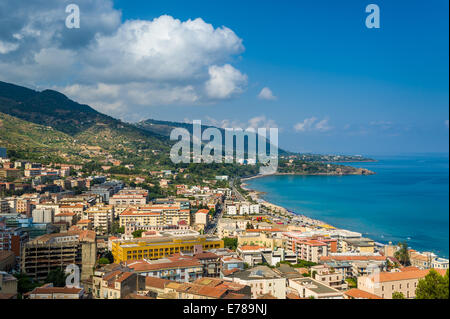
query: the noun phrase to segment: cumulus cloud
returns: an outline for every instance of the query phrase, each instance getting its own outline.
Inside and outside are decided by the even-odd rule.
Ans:
[[[226,99],[230,98],[235,95],[242,93],[244,89],[247,84],[247,76],[243,74],[238,70],[228,64],[221,67],[214,65],[209,68],[209,74],[210,78],[205,85],[207,94],[210,98],[215,99]]]
[[[250,128],[254,129],[263,128],[269,129],[270,128],[278,128],[277,123],[273,120],[268,118],[264,115],[259,115],[261,116],[256,116],[251,118],[246,121],[239,120],[233,119],[226,119],[218,120],[209,116],[206,116],[206,124],[214,126],[221,128],[239,128],[246,129]],[[188,120],[191,124],[193,122]]]
[[[260,99],[267,100],[276,100],[277,98],[273,93],[270,88],[266,87],[264,87],[260,92],[258,95],[259,100]]]
[[[300,122],[295,124],[294,126],[294,130],[298,132],[306,132],[310,131],[325,132],[329,131],[333,128],[329,124],[329,120],[327,119],[318,120],[316,117],[307,118]]]
[[[49,0],[36,0],[25,3],[18,9],[15,1],[5,0],[0,5],[0,80],[42,87],[50,86],[62,91],[72,98],[114,115],[133,111],[134,107],[173,104],[199,104],[236,97],[246,89],[247,76],[231,65],[235,57],[244,51],[242,40],[230,29],[224,26],[215,27],[200,18],[184,21],[166,15],[150,20],[133,20],[121,21],[121,12],[115,9],[111,0],[79,0],[81,28],[68,30],[65,26],[65,7],[71,1]]]
[[[445,123],[444,123],[447,128],[449,128],[449,120],[446,120]]]

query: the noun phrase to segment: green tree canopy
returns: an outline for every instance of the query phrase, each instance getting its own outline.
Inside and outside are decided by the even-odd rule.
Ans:
[[[237,248],[238,241],[237,238],[225,237],[223,238],[224,242],[224,246],[232,250],[236,250]]]
[[[424,279],[420,279],[416,291],[416,299],[449,299],[449,270],[447,270],[445,276],[441,276],[435,269],[431,269]]]
[[[45,283],[53,283],[54,287],[64,287],[66,282],[66,278],[67,276],[63,270],[61,269],[63,268],[59,268],[52,270],[49,272],[45,281]]]
[[[132,234],[134,238],[138,238],[142,237],[142,232],[143,234],[144,230],[140,229],[138,230],[137,230],[133,232],[132,233]]]
[[[400,243],[397,245],[401,248],[395,252],[394,257],[404,266],[409,266],[410,264],[410,258],[408,250],[408,246],[406,241]]]
[[[98,264],[103,265],[110,264],[110,260],[108,258],[104,257],[103,257],[98,260]]]
[[[400,292],[394,291],[392,295],[392,299],[405,299],[405,298],[404,294]]]

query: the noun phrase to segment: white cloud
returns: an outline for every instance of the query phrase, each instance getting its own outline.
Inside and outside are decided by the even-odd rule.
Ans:
[[[274,120],[266,118],[265,114],[260,116],[258,116],[248,119],[247,121],[235,120],[226,119],[220,120],[215,119],[209,116],[206,116],[206,124],[214,126],[221,128],[240,128],[244,129],[251,128],[255,129],[260,128],[267,128],[265,129],[274,128],[278,128],[277,124]]]
[[[210,78],[205,84],[206,91],[208,96],[212,99],[227,99],[232,97],[243,92],[247,84],[247,76],[243,74],[238,70],[228,64],[221,67],[214,65],[209,68],[209,74]]]
[[[445,124],[448,129],[449,127],[449,120],[446,120],[444,124]]]
[[[260,92],[258,95],[259,100],[260,99],[267,100],[276,100],[277,98],[273,93],[270,88],[266,87],[264,87]]]
[[[329,125],[329,121],[328,119],[324,119],[319,121],[316,117],[310,117],[312,118],[307,118],[300,122],[294,125],[294,130],[298,132],[305,132],[312,131],[325,132],[330,131],[333,127]]]
[[[170,104],[203,104],[218,100],[236,97],[246,89],[247,76],[231,65],[236,57],[245,50],[241,40],[231,29],[224,26],[216,28],[200,18],[184,21],[166,15],[150,20],[128,20],[121,23],[121,12],[114,9],[112,0],[81,0],[77,1],[81,12],[81,29],[65,29],[65,4],[59,0],[50,0],[40,3],[28,2],[21,5],[21,10],[15,9],[16,1],[4,0],[0,3],[0,12],[13,12],[7,16],[0,13],[0,80],[40,87],[50,86],[60,89],[70,97],[113,114],[134,112],[141,106],[158,106]]]
[[[5,42],[0,40],[0,54],[6,54],[12,51],[14,51],[20,46],[16,43]]]

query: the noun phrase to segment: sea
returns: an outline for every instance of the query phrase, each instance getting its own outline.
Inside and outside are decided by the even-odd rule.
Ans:
[[[448,258],[449,254],[449,154],[415,154],[413,155],[379,156],[371,156],[376,162],[345,163],[345,165],[370,169],[377,174],[368,176],[310,176],[276,175],[246,180],[247,187],[264,193],[261,198],[300,214],[326,222],[336,227],[358,232],[378,242],[385,244],[390,242],[395,243],[406,241],[411,248],[420,251],[431,251],[441,257]]]

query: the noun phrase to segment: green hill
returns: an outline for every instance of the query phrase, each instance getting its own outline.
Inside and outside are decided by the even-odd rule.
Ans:
[[[169,158],[171,144],[175,142],[169,140],[170,131],[177,127],[183,127],[192,132],[192,124],[163,121],[148,120],[133,124],[126,123],[101,113],[86,105],[80,104],[55,91],[47,90],[40,92],[0,81],[0,146],[6,147],[13,158],[39,161],[43,163],[56,162],[85,163],[90,162],[96,167],[109,164],[118,159],[124,164],[132,164],[138,169],[176,168]],[[177,166],[187,168],[186,172],[200,176],[219,174],[244,176],[256,174],[260,166],[214,163],[209,165],[181,164]],[[291,173],[310,174],[329,173],[330,167],[316,161],[325,161],[320,155],[314,163],[304,159],[291,164],[285,159],[279,161],[279,171],[283,173]],[[348,166],[340,172],[337,165],[332,165],[330,173],[360,173],[355,169]],[[279,155],[289,155],[289,159],[294,154],[280,150]],[[224,130],[220,129],[224,138]]]

